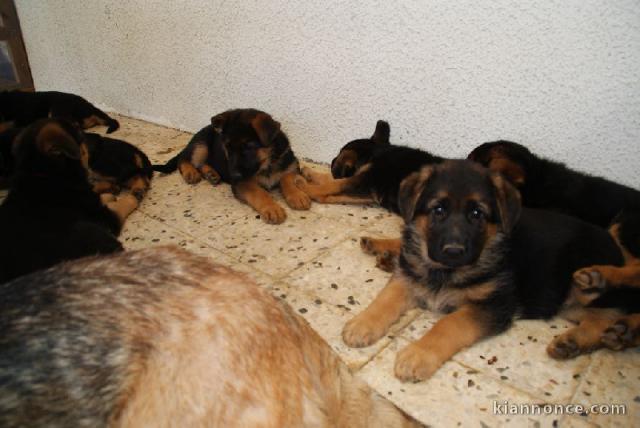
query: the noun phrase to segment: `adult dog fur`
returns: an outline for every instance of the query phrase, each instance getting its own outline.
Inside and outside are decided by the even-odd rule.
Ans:
[[[163,165],[154,165],[154,169],[163,173],[170,173],[178,169],[187,183],[194,184],[204,178],[213,184],[223,181],[231,184],[235,196],[255,209],[266,223],[281,224],[286,218],[286,211],[269,195],[268,191],[279,185],[287,203],[291,208],[301,210],[310,209],[310,198],[297,188],[294,181],[299,172],[299,163],[292,150],[287,136],[281,129],[279,123],[266,113],[255,109],[236,109],[224,112],[212,117],[211,124],[200,130],[180,153]]]
[[[36,270],[48,267],[61,261],[101,253],[111,253],[122,248],[116,237],[124,220],[137,206],[138,200],[128,193],[116,199],[112,197],[101,199],[92,189],[88,181],[86,169],[82,165],[81,143],[84,137],[81,131],[68,122],[51,119],[45,119],[35,123],[21,132],[13,143],[13,153],[16,163],[16,170],[12,179],[9,193],[0,208],[0,283]]]
[[[0,375],[0,424],[4,427],[30,426],[34,427],[103,426],[134,427],[409,427],[418,425],[356,378],[317,334],[284,303],[278,301],[243,275],[175,247],[161,247],[67,263],[0,285]]]
[[[107,126],[107,133],[113,132],[119,128],[119,123],[115,120],[83,98],[78,95],[54,91],[40,92],[2,91],[0,95],[0,122],[8,123],[16,127],[26,127],[39,119],[48,118],[59,118],[73,122],[85,129],[100,125]]]
[[[389,282],[367,309],[346,324],[343,333],[345,344],[356,347],[367,346],[378,340],[400,316],[413,307],[420,306],[447,313],[426,335],[400,352],[396,358],[395,375],[403,381],[425,380],[457,352],[487,336],[500,333],[507,329],[516,315],[526,318],[548,318],[556,314],[570,298],[569,292],[573,271],[597,263],[621,265],[623,257],[613,239],[605,230],[574,218],[555,213],[521,208],[518,191],[503,177],[469,161],[448,161],[442,164],[425,167],[403,180],[398,203],[406,224],[399,264]],[[572,315],[582,321],[578,326],[557,337],[547,350],[554,358],[568,358],[604,345],[601,339],[606,330],[625,313],[640,310],[640,289],[622,287],[607,292],[590,303],[587,308]]]
[[[622,250],[625,258],[624,266],[597,265],[578,270],[575,275],[577,290],[582,294],[581,299],[587,301],[596,297],[607,287],[630,286],[640,287],[640,191],[631,188],[600,177],[590,175],[570,169],[566,165],[536,156],[525,147],[519,144],[507,141],[497,141],[480,145],[469,154],[468,158],[504,175],[519,189],[525,206],[562,212],[608,229]],[[628,328],[625,335],[640,337],[640,330]]]

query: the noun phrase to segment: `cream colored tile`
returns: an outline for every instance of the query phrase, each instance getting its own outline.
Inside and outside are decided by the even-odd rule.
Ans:
[[[437,427],[474,426],[486,427],[501,426],[553,426],[562,417],[553,415],[541,416],[513,415],[501,414],[503,409],[497,408],[494,414],[494,403],[503,405],[505,401],[516,404],[530,404],[542,402],[495,379],[453,361],[448,362],[429,380],[418,383],[401,383],[393,374],[396,353],[410,342],[399,337],[357,373],[380,393],[408,413],[429,426]]]
[[[231,225],[234,220],[244,215],[252,215],[256,212],[250,207],[237,200],[233,195],[229,185],[223,183],[215,186],[205,181],[192,185],[185,183],[178,172],[164,176],[159,176],[153,180],[151,188],[142,204],[140,209],[154,218],[161,220],[184,232],[202,240],[215,241],[219,228]]]
[[[626,406],[626,415],[598,414],[590,411],[587,420],[601,426],[630,427],[640,426],[640,349],[636,348],[617,353],[607,350],[601,350],[594,353],[592,358],[593,362],[587,371],[583,373],[582,380],[571,402],[587,406],[616,404]]]
[[[357,313],[364,309],[387,283],[391,275],[375,267],[375,258],[361,252],[358,238],[352,237],[329,250],[322,256],[302,266],[287,276],[287,280],[315,294],[335,306]]]
[[[256,269],[277,277],[285,276],[292,270],[326,251],[345,239],[348,231],[338,223],[330,219],[319,217],[307,211],[296,211],[287,209],[288,219],[281,225],[270,225],[263,222],[255,212],[244,215],[221,227],[213,234],[208,237],[206,242],[245,263],[252,264]],[[208,230],[198,226],[201,230],[200,236],[204,236]]]
[[[573,395],[580,380],[581,373],[585,371],[590,362],[590,356],[583,356],[567,361],[557,361],[547,356],[545,348],[554,336],[569,328],[569,323],[563,320],[558,319],[547,322],[538,320],[518,320],[507,332],[484,340],[457,354],[453,359],[485,374],[548,402],[567,403]],[[432,327],[440,316],[432,312],[424,311],[422,315],[404,331],[404,336],[411,340],[416,340]]]

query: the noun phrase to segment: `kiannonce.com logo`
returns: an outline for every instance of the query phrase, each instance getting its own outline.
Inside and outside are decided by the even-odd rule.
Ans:
[[[627,408],[625,404],[595,404],[591,405],[571,404],[547,404],[525,403],[511,403],[506,400],[502,401],[493,400],[493,413],[496,415],[582,415],[592,414],[613,415],[627,415]]]

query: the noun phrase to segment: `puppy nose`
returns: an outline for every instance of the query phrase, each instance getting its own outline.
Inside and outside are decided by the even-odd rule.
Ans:
[[[465,251],[465,247],[463,245],[459,244],[447,244],[443,246],[443,251],[446,255],[451,257],[455,257],[463,255]]]

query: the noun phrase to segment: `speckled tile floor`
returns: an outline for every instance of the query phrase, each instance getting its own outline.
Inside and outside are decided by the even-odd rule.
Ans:
[[[150,193],[126,224],[121,239],[127,249],[173,243],[250,274],[259,284],[286,301],[318,331],[347,364],[380,393],[428,426],[517,426],[552,427],[640,426],[640,349],[617,353],[604,350],[566,362],[557,362],[546,356],[545,348],[550,339],[570,325],[565,320],[537,321],[518,321],[508,333],[486,340],[458,354],[425,383],[403,384],[394,378],[392,368],[396,352],[428,329],[438,317],[434,314],[416,310],[404,317],[387,337],[369,348],[355,349],[345,347],[340,335],[344,322],[368,305],[390,276],[374,267],[374,260],[360,252],[358,240],[361,235],[393,236],[400,232],[401,220],[379,208],[335,205],[313,205],[310,211],[288,211],[285,224],[274,226],[263,223],[252,209],[234,199],[229,186],[223,184],[215,187],[205,182],[190,187],[176,174],[154,177]],[[190,134],[119,116],[122,126],[113,136],[138,145],[156,163],[168,160],[189,140]],[[494,401],[502,405],[507,401],[511,404],[626,404],[626,415],[505,415],[494,411]]]

